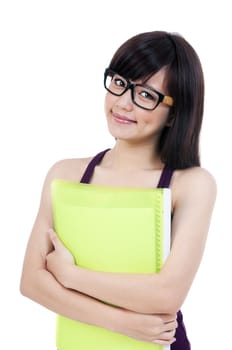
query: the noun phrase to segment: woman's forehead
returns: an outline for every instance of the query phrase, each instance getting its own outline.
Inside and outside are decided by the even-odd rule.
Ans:
[[[166,89],[167,85],[167,71],[166,67],[164,67],[157,72],[152,75],[147,79],[141,79],[138,81],[137,82],[150,86],[157,90],[164,89]]]

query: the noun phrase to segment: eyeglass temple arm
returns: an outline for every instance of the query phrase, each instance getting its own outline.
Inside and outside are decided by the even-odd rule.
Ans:
[[[170,106],[173,106],[174,102],[173,98],[169,96],[165,96],[164,95],[163,100],[162,102]]]

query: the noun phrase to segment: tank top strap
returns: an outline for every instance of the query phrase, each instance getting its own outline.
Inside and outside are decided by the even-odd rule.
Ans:
[[[157,188],[168,188],[170,184],[172,176],[174,172],[174,170],[170,168],[166,165],[165,165],[163,169],[162,173],[160,177],[159,182],[157,186]]]
[[[88,184],[89,183],[94,171],[95,166],[100,163],[100,162],[104,156],[106,152],[110,150],[111,149],[107,149],[99,153],[95,156],[92,159],[88,165],[80,181],[80,183],[84,183]]]
[[[111,149],[107,149],[103,151],[102,151],[93,157],[89,164],[88,165],[80,181],[80,183],[84,183],[88,184],[90,181],[94,171],[95,166],[99,164],[104,156],[106,152],[107,152]],[[171,169],[165,165],[160,177],[159,182],[157,186],[157,188],[168,188],[170,184],[171,179],[174,171],[175,170]]]

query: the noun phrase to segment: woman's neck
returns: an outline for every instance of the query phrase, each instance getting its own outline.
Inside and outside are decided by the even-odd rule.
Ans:
[[[121,140],[117,140],[115,145],[105,156],[102,165],[109,168],[113,169],[129,171],[138,170],[151,170],[163,168],[163,164],[158,155],[155,149],[154,145],[138,145],[126,143],[126,142]]]

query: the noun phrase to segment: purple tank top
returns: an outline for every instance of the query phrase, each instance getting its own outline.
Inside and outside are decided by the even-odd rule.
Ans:
[[[177,314],[177,317],[178,327],[175,334],[176,340],[171,346],[171,350],[191,350],[191,346],[189,340],[188,340],[186,331],[185,326],[183,320],[183,316],[180,310]],[[93,158],[88,165],[80,181],[82,183],[90,183],[91,178],[93,174],[95,166],[99,164],[103,158],[106,152],[110,150],[111,149],[107,149],[99,153],[94,157]],[[174,171],[166,166],[165,166],[161,174],[157,188],[168,188]]]

